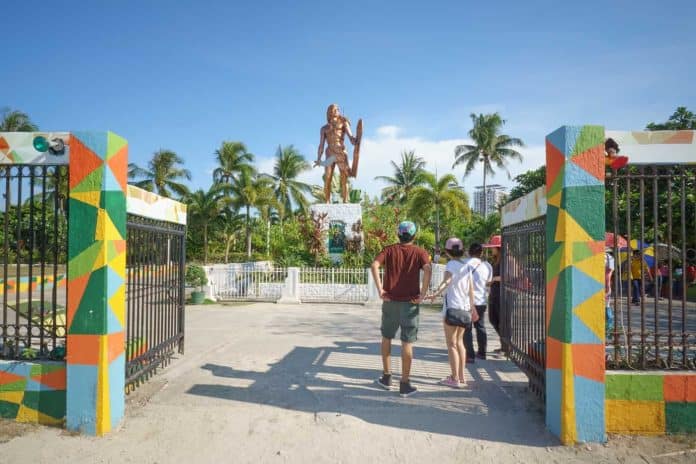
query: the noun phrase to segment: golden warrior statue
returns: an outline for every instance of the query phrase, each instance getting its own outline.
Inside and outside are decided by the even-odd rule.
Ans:
[[[330,203],[331,197],[331,184],[335,166],[338,165],[340,174],[341,196],[344,203],[348,203],[347,177],[356,177],[357,171],[360,145],[362,133],[362,119],[358,121],[355,137],[351,132],[350,123],[347,118],[340,114],[339,105],[331,104],[327,110],[327,124],[320,129],[320,140],[317,159],[313,166],[325,165],[324,186],[324,194],[326,203]],[[348,162],[348,157],[344,140],[346,134],[354,147],[352,165],[351,167]],[[325,160],[321,163],[321,156],[326,141]]]

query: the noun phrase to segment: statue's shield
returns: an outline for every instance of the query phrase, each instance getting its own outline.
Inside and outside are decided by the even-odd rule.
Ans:
[[[356,177],[358,168],[361,141],[363,129],[362,119],[359,119],[357,123],[355,137],[357,142],[354,144],[352,164],[351,171],[351,177]]]

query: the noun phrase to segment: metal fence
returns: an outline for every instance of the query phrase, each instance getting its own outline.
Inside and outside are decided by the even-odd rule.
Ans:
[[[44,358],[63,359],[65,352],[66,318],[66,280],[68,167],[63,165],[17,165],[0,165],[0,247],[2,254],[0,282],[0,297],[2,304],[0,315],[0,359],[27,359]]]
[[[696,368],[696,247],[696,165],[646,165],[634,166],[607,175],[607,194],[611,204],[607,208],[607,230],[617,237],[612,245],[616,270],[612,282],[611,310],[607,325],[607,368],[651,368],[692,369]]]
[[[546,336],[545,317],[545,279],[546,247],[545,240],[546,216],[529,221],[503,228],[502,237],[501,331],[501,339],[504,349],[510,358],[527,376],[529,380],[530,390],[543,399],[545,395]]]
[[[146,378],[160,366],[169,360],[176,350],[183,354],[184,344],[184,277],[185,255],[185,226],[136,216],[129,214],[127,224],[127,277],[126,384],[130,389]]]

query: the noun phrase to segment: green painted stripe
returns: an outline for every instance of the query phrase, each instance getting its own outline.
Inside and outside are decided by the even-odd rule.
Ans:
[[[665,404],[666,426],[667,433],[691,433],[696,432],[696,403],[683,403],[669,402]]]
[[[606,376],[606,399],[625,400],[656,401],[664,401],[663,384],[663,375],[610,375]]]

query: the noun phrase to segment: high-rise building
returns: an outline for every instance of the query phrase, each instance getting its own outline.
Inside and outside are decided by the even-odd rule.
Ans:
[[[507,192],[505,188],[498,184],[486,185],[486,206],[487,212],[484,214],[484,193],[483,186],[476,186],[474,194],[473,211],[484,216],[486,216],[496,211],[498,206],[507,196]]]

